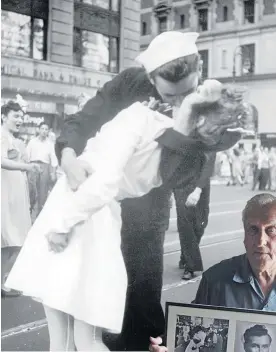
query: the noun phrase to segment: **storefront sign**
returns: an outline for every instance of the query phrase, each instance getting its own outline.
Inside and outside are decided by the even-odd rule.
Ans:
[[[15,76],[19,77],[30,78],[41,81],[63,83],[75,86],[81,86],[99,89],[103,84],[111,79],[113,75],[109,73],[93,72],[84,69],[62,65],[55,64],[47,62],[38,62],[23,58],[14,58],[2,57],[1,68],[1,74],[8,76]]]
[[[33,124],[37,126],[39,126],[42,122],[46,121],[44,119],[44,117],[32,117],[27,114],[25,116],[24,114],[23,123],[26,124]]]
[[[57,104],[49,102],[45,102],[31,101],[27,100],[27,105],[28,103],[27,110],[29,112],[37,112],[50,114],[54,114],[57,112],[56,105]]]
[[[264,134],[264,137],[268,139],[272,138],[276,138],[276,133],[274,134]]]

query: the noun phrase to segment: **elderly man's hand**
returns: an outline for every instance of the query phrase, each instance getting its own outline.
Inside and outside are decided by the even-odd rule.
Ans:
[[[150,342],[149,351],[152,352],[166,352],[168,351],[167,347],[163,346],[159,346],[162,344],[162,338],[160,337],[155,338],[151,337],[150,338]]]

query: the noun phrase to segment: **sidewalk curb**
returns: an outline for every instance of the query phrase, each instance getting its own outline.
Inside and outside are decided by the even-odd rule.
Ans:
[[[9,329],[6,330],[1,333],[1,339],[9,338],[10,337],[26,332],[28,332],[40,329],[47,326],[47,321],[46,319],[42,319],[29,323],[20,325],[13,328]]]

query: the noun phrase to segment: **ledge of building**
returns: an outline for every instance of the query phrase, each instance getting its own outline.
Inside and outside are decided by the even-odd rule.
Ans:
[[[242,76],[236,76],[235,78],[235,82],[245,82],[252,81],[267,80],[276,79],[276,73],[269,73],[267,74],[257,74]],[[223,83],[232,82],[233,82],[233,77],[231,76],[229,77],[212,77],[212,79],[214,79],[218,80]]]
[[[9,56],[1,55],[1,72],[3,76],[14,76],[27,78],[40,80],[40,78],[44,75],[44,80],[47,75],[47,81],[51,81],[53,78],[53,74],[58,75],[60,79],[58,81],[60,83],[71,83],[66,81],[67,76],[72,75],[76,75],[76,77],[90,78],[93,74],[99,80],[104,83],[112,78],[115,74],[108,72],[104,72],[71,65],[58,63],[50,61],[43,61],[27,58],[16,56]],[[33,75],[36,69],[37,76]],[[82,85],[77,82],[76,85]],[[53,82],[58,82],[55,79]]]
[[[202,39],[203,40],[220,36],[235,35],[239,34],[246,32],[258,33],[263,30],[268,29],[274,28],[276,27],[276,23],[275,19],[269,23],[264,23],[236,25],[230,29],[231,28],[225,28],[224,30],[220,28],[214,28],[211,30],[200,32],[200,35],[198,41],[199,43]]]

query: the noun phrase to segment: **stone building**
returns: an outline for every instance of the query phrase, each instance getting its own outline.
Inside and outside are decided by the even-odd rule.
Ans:
[[[77,109],[78,99],[82,92],[92,97],[100,86],[111,79],[113,75],[132,64],[140,49],[140,0],[12,0],[2,0],[1,7],[1,39],[2,103],[20,94],[28,103],[28,113],[25,118],[26,134],[32,134],[41,120],[46,120],[57,131],[66,114],[73,114]]]
[[[141,52],[145,49],[153,37],[159,33],[167,30],[196,31],[200,33],[198,45],[204,64],[204,76],[218,79],[225,82],[237,81],[248,88],[248,99],[258,108],[259,122],[259,133],[264,145],[276,145],[276,31],[276,0],[169,0],[165,1],[151,0],[142,0],[141,5]]]

